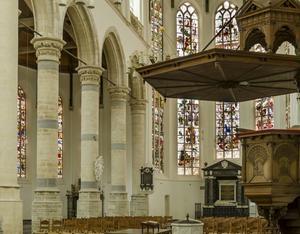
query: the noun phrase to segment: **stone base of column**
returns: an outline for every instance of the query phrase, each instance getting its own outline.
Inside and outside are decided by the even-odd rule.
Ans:
[[[40,190],[36,189],[34,193],[34,199],[32,203],[32,232],[35,233],[39,231],[40,225],[40,220],[61,220],[62,218],[62,210],[63,204],[60,197],[60,193],[59,190],[55,189],[51,190]]]
[[[7,233],[22,234],[23,232],[23,218],[22,220],[23,215],[22,208],[23,210],[22,202],[20,199],[20,191],[18,187],[2,186],[0,186],[0,232],[1,234],[3,230],[3,233]]]
[[[107,210],[107,215],[110,216],[128,216],[129,214],[129,207],[128,194],[126,193],[111,192],[109,195]]]
[[[149,214],[149,200],[147,195],[141,194],[131,195],[130,211],[130,215],[133,216],[148,216]]]
[[[79,198],[77,202],[77,218],[82,218],[99,217],[101,216],[102,206],[102,204],[100,198],[100,191],[96,190],[88,191],[81,190],[79,193]]]

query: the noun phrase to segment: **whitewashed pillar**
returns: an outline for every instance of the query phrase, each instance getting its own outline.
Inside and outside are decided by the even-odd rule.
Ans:
[[[149,212],[148,202],[148,198],[147,194],[142,194],[140,187],[140,170],[143,165],[144,167],[146,162],[145,139],[146,134],[145,131],[146,125],[145,121],[146,115],[145,117],[146,111],[146,100],[140,99],[133,99],[131,102],[132,126],[132,143],[133,141],[132,148],[132,191],[133,195],[131,197],[131,207],[130,211],[131,211],[130,215],[135,216],[147,216]]]
[[[129,90],[127,87],[114,87],[109,89],[110,94],[111,98],[111,191],[109,197],[108,209],[107,211],[109,216],[124,216],[129,215],[129,208],[127,190],[126,186],[127,180],[127,162],[126,158],[127,154],[127,148],[126,127],[127,123],[126,116],[126,112],[127,102]]]
[[[17,160],[17,111],[16,107],[17,101],[18,64],[18,0],[6,0],[1,2],[0,15],[0,24],[2,32],[0,39],[0,67],[1,69],[0,84],[1,93],[0,91],[0,133],[0,217],[3,233],[11,233],[18,234],[23,233],[22,226],[22,203],[20,199],[20,190],[17,181],[17,174],[16,170]]]
[[[99,154],[99,92],[100,76],[102,71],[99,67],[89,66],[78,67],[78,71],[81,83],[81,188],[79,193],[79,197],[77,209],[77,217],[99,217],[101,214],[101,208],[100,193],[97,187],[97,183],[95,177],[94,163]]]
[[[33,45],[36,50],[37,63],[38,69],[37,71],[38,75],[37,81],[38,85],[37,94],[37,170],[36,189],[34,192],[34,199],[32,205],[32,228],[33,232],[39,231],[39,223],[41,219],[62,219],[62,201],[60,197],[60,192],[57,186],[57,159],[58,147],[57,143],[58,135],[58,112],[59,68],[60,59],[61,55],[61,51],[65,43],[64,41],[56,38],[44,37],[37,37],[32,40]]]

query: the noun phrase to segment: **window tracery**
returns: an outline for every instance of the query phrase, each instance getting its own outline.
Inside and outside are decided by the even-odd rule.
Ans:
[[[63,174],[63,104],[62,99],[63,98],[59,97],[58,102],[58,148],[57,159],[58,165],[57,170],[58,170],[57,174],[58,178],[62,178]]]
[[[178,157],[178,175],[199,175],[200,167],[200,142],[199,137],[200,133],[199,128],[199,100],[183,99],[178,99],[177,104],[177,111],[178,109],[177,117],[178,121],[177,132],[177,143],[178,147],[177,151]]]
[[[194,53],[198,51],[198,37],[199,39],[198,30],[198,17],[195,8],[189,3],[187,2],[182,4],[177,12],[176,18],[177,36],[177,52],[178,56],[183,56],[188,55]]]
[[[239,112],[239,103],[221,102],[216,102],[216,151],[217,159],[230,158],[240,158],[240,145],[239,141],[237,137],[237,129],[239,126],[240,115]]]
[[[25,93],[22,88],[19,85],[18,87],[17,108],[17,176],[20,178],[25,178],[26,176],[26,98]]]
[[[238,47],[239,43],[239,32],[237,22],[235,18],[232,19],[232,20],[222,31],[216,38],[216,47],[220,48],[231,49],[235,49]],[[233,4],[228,1],[224,1],[224,2],[217,10],[215,17],[215,34],[217,34],[230,19],[235,16],[237,9],[237,7]]]
[[[153,88],[152,95],[152,152],[153,162],[154,168],[155,168],[160,171],[163,172],[164,168],[164,133],[163,129],[164,127],[163,123],[164,115],[164,100],[162,96],[156,91]]]
[[[199,100],[183,99],[178,99],[177,102],[177,171],[178,175],[199,175],[200,169],[200,145],[199,134],[200,136],[199,127]],[[176,20],[177,34],[177,52],[178,56],[183,56],[192,54],[198,52],[198,17],[195,8],[189,3],[187,2],[182,4],[177,12]]]
[[[151,47],[152,51],[155,61],[161,61],[163,58],[163,0],[150,0],[150,4],[151,34]]]

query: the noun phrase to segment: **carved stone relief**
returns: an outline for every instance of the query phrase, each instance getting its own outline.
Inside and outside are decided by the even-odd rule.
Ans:
[[[255,145],[251,147],[249,147],[247,154],[247,161],[251,164],[252,164],[250,168],[252,168],[252,173],[251,170],[247,176],[247,181],[249,181],[253,179],[254,177],[259,176],[264,176],[264,167],[265,163],[267,160],[268,156],[268,152],[265,146],[263,145]],[[249,179],[248,175],[249,176],[251,177]]]
[[[297,183],[298,177],[298,155],[297,150],[298,146],[297,144],[289,143],[282,143],[275,148],[273,162],[273,178],[274,182],[285,183]]]

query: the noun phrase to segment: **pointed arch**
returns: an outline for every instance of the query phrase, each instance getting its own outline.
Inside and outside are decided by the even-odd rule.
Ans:
[[[176,23],[177,35],[176,39],[177,43],[177,55],[179,56],[183,56],[195,53],[198,51],[199,47],[199,19],[198,14],[194,6],[189,2],[183,2],[179,7],[176,14]]]
[[[124,77],[126,72],[125,59],[124,53],[120,39],[117,32],[115,28],[112,27],[106,32],[103,47],[103,52],[105,55],[107,61],[107,65],[108,77],[112,82],[118,86],[123,86],[127,87],[128,86],[128,82],[127,81]]]
[[[216,12],[215,15],[215,34],[217,34],[229,20],[233,17],[232,22],[228,24],[216,38],[216,47],[221,48],[230,49],[234,49],[238,48],[239,44],[239,32],[236,18],[234,17],[237,11],[237,6],[232,3],[231,2],[226,0],[218,7]]]
[[[177,175],[199,175],[200,171],[200,142],[199,137],[200,133],[199,126],[199,100],[183,99],[178,99],[177,102]],[[177,43],[177,56],[186,56],[198,52],[199,46],[199,17],[195,7],[189,2],[183,2],[178,8],[176,15]]]
[[[82,5],[72,3],[67,9],[67,14],[70,20],[73,27],[74,33],[78,51],[78,57],[84,61],[89,65],[100,66],[100,55],[98,39],[97,32],[94,22],[94,20],[89,9]],[[84,64],[79,63],[79,66]]]

